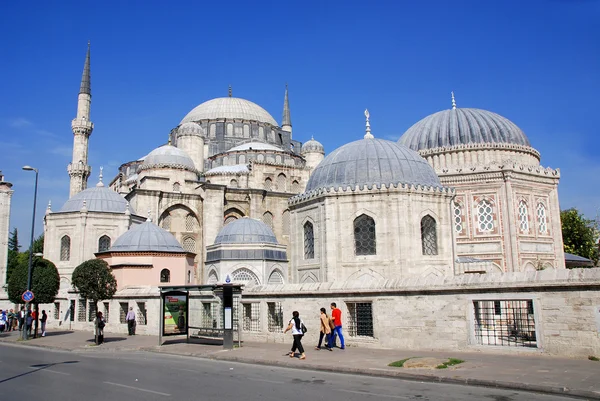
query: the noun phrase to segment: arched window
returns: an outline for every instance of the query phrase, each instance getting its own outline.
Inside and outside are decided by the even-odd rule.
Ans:
[[[161,227],[166,230],[170,230],[171,228],[171,217],[170,215],[166,215],[163,219],[161,223]]]
[[[231,274],[231,280],[237,282],[243,282],[249,284],[260,284],[260,283],[257,276],[251,271],[250,270],[245,268],[242,268],[235,271]]]
[[[285,235],[289,235],[290,229],[290,214],[289,210],[285,210],[282,215],[282,220],[281,218],[282,224],[282,234]]]
[[[306,222],[304,225],[304,259],[314,259],[314,235],[313,224],[310,222]]]
[[[354,219],[354,230],[355,252],[356,255],[376,255],[376,240],[375,221],[370,217],[364,214]]]
[[[272,229],[273,229],[273,214],[267,211],[263,214],[262,221]]]
[[[286,190],[286,182],[287,178],[285,174],[281,173],[280,173],[277,178],[277,190],[280,192],[285,192]]]
[[[546,208],[544,204],[540,202],[537,207],[538,227],[538,232],[541,234],[547,234],[548,230],[547,219]]]
[[[69,236],[66,235],[61,238],[60,259],[60,261],[69,261],[70,259],[70,253],[71,241]]]
[[[478,223],[479,231],[484,232],[489,232],[493,231],[494,227],[493,210],[492,206],[490,202],[484,199],[485,200],[480,201],[477,207]]]
[[[176,182],[173,185],[173,192],[180,192],[180,183]]]
[[[105,235],[104,235],[100,237],[98,243],[98,252],[101,252],[108,251],[111,245],[111,240],[109,236]]]
[[[462,233],[463,229],[462,213],[462,209],[460,205],[454,201],[453,205],[453,209],[454,227],[456,233],[458,234]]]
[[[266,178],[264,182],[264,189],[268,191],[271,191],[272,187],[272,180],[270,178]]]
[[[238,181],[234,179],[232,179],[229,186],[232,188],[238,188]]]
[[[274,270],[270,275],[268,279],[268,284],[282,284],[284,283],[283,279],[283,275],[278,270]]]
[[[207,283],[210,284],[217,284],[218,282],[218,277],[216,272],[214,271],[210,272],[209,274]]]
[[[170,271],[167,269],[163,269],[160,274],[160,282],[163,283],[169,283],[170,281]]]
[[[297,193],[301,192],[300,187],[300,185],[298,181],[294,180],[292,183],[292,188],[291,188],[293,193]]]
[[[194,232],[196,229],[196,219],[194,215],[190,213],[186,216],[185,221],[186,231],[190,232]]]
[[[527,204],[522,199],[519,203],[518,207],[519,227],[522,233],[528,233],[529,231],[529,224],[528,211]]]
[[[232,222],[233,221],[237,220],[237,217],[235,216],[228,216],[224,221],[224,225],[226,225]]]
[[[438,255],[437,242],[436,221],[431,215],[427,215],[422,218],[421,223],[421,230],[422,252],[423,255]]]
[[[196,251],[196,243],[195,239],[191,237],[186,237],[183,242],[183,246],[184,250],[188,252],[195,253]]]

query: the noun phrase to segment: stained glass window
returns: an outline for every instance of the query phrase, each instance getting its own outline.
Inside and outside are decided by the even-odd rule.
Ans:
[[[354,230],[355,252],[356,255],[376,255],[376,242],[375,221],[370,217],[364,214],[354,219]]]
[[[421,223],[421,229],[422,251],[423,255],[438,255],[437,243],[436,222],[431,215],[427,215],[422,218]]]

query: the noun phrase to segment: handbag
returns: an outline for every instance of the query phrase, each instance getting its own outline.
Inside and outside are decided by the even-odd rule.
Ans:
[[[304,335],[307,331],[307,329],[303,322],[301,324],[301,330]]]

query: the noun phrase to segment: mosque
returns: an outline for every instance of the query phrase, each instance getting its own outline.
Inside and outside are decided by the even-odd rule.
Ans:
[[[313,138],[303,143],[293,138],[290,102],[286,86],[281,123],[258,104],[230,95],[205,101],[184,115],[168,134],[169,140],[146,155],[131,155],[132,159],[122,164],[114,178],[105,181],[101,168],[96,183],[87,187],[93,169],[88,164],[88,142],[94,128],[91,118],[91,94],[90,51],[88,47],[72,130],[74,135],[72,162],[66,167],[70,178],[70,199],[58,208],[48,205],[44,221],[44,257],[55,263],[62,279],[55,315],[62,318],[64,311],[78,303],[78,319],[87,320],[85,301],[79,300],[71,287],[71,275],[76,265],[93,258],[106,259],[118,280],[116,300],[104,304],[107,314],[113,302],[122,314],[132,305],[148,320],[152,320],[148,303],[157,297],[157,286],[223,283],[226,279],[244,284],[248,289],[285,288],[301,284],[348,283],[354,286],[374,286],[392,280],[451,278],[456,276],[516,273],[565,268],[558,196],[559,170],[540,166],[540,154],[517,125],[492,111],[457,107],[453,94],[451,108],[430,114],[407,129],[397,142],[377,138],[371,131],[369,113],[365,110],[366,128],[356,127],[356,140],[327,153],[322,144]]]

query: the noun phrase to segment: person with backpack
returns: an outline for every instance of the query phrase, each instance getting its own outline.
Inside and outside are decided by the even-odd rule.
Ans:
[[[96,315],[95,323],[96,343],[97,345],[101,345],[104,341],[104,334],[105,320],[104,320],[102,312],[98,311]]]
[[[298,310],[292,313],[292,318],[289,322],[288,327],[285,329],[284,334],[291,330],[294,339],[292,347],[289,356],[294,359],[295,355],[295,351],[298,350],[300,354],[300,359],[306,359],[304,349],[302,345],[301,340],[303,336],[307,330],[304,322],[300,319]]]

